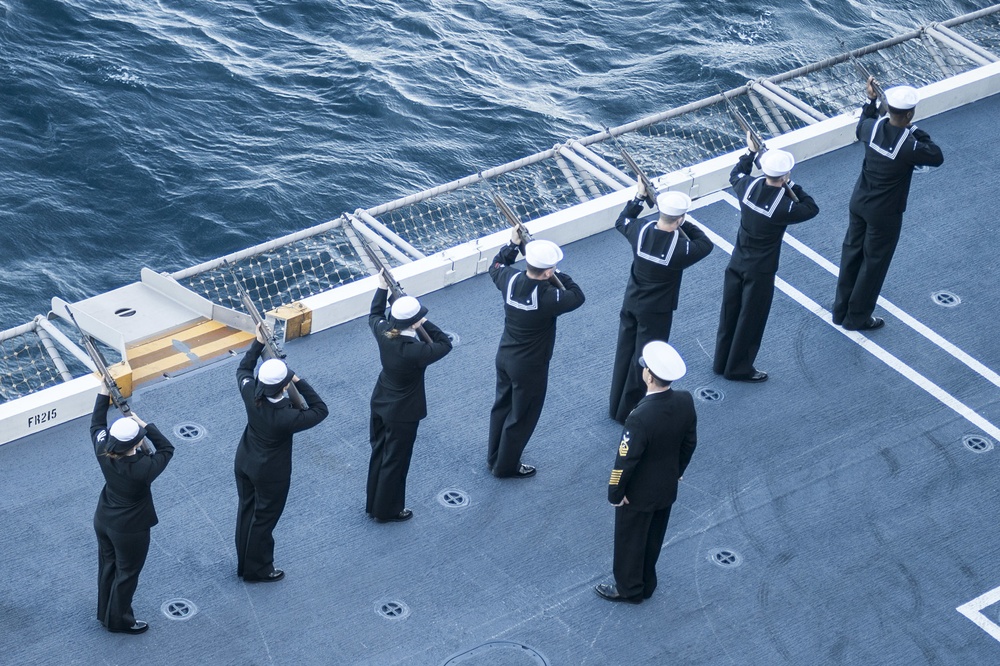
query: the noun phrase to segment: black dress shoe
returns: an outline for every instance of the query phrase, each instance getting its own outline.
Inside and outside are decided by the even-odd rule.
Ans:
[[[595,587],[596,593],[601,597],[610,601],[624,602],[634,604],[639,604],[643,601],[641,598],[633,597],[625,597],[619,593],[616,586],[611,584],[600,584]]]
[[[250,578],[244,577],[244,581],[248,583],[269,582],[276,582],[282,580],[285,574],[284,574],[283,570],[275,569],[266,576],[262,578]]]
[[[755,370],[749,376],[741,377],[734,377],[728,378],[734,381],[738,381],[752,383],[758,383],[766,381],[768,378],[768,374],[763,371]]]
[[[881,328],[886,324],[883,318],[871,316],[865,324],[856,330],[875,330]]]
[[[531,477],[535,475],[537,470],[534,466],[523,464],[519,464],[519,467],[513,478],[527,478]]]
[[[412,518],[413,512],[408,509],[404,509],[398,514],[389,518],[382,519],[382,518],[375,517],[376,522],[380,523],[393,522],[403,522],[408,520]]]
[[[148,624],[145,622],[136,620],[133,625],[127,628],[119,629],[109,628],[108,630],[113,633],[140,634],[148,630]]]

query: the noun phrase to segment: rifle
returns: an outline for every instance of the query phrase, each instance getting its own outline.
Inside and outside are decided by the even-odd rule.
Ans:
[[[603,129],[614,142],[627,166],[637,177],[642,184],[646,194],[643,198],[650,208],[655,208],[657,191],[654,185],[634,160],[621,143],[616,136],[612,134],[610,130],[606,125],[602,125]]]
[[[269,327],[244,286],[237,276],[231,264],[224,261],[224,265],[231,275],[238,290],[241,302],[255,324],[255,329],[259,326],[264,333],[265,341],[264,357],[269,358],[283,359],[287,356],[278,343],[274,334]],[[292,380],[288,386],[287,391],[290,399],[294,406],[300,409],[307,409],[307,404]]]
[[[91,359],[109,392],[112,402],[125,418],[131,416],[132,411],[127,401],[109,370],[106,360],[101,352],[97,347],[92,336],[84,332],[77,321],[73,312],[67,304],[66,309],[72,322],[80,333],[84,347]],[[154,452],[144,438],[140,447],[148,454]]]
[[[478,175],[482,181],[486,183],[495,204],[511,226],[517,229],[521,238],[526,244],[534,240],[533,237],[519,217],[502,198],[499,193],[488,180],[480,172]],[[554,272],[548,281],[558,289],[565,290],[565,286]]]
[[[846,51],[853,65],[863,78],[866,84],[871,80],[871,86],[875,93],[879,102],[878,111],[880,115],[884,115],[888,109],[888,105],[884,91],[881,86],[875,80],[873,76],[870,72],[851,51],[847,50],[847,46],[839,37],[837,40],[841,47]]]
[[[647,196],[643,198],[649,208],[658,208],[656,201],[657,191],[654,185],[634,160],[621,143],[616,136],[612,134],[610,130],[606,125],[601,125],[608,135],[615,143],[618,148],[623,159],[642,184]],[[688,234],[678,225],[677,230],[684,239],[689,240]]]
[[[394,301],[401,297],[406,295],[400,283],[394,277],[389,268],[371,245],[370,241],[360,233],[355,231],[355,237],[357,238],[366,254],[376,269],[376,274],[381,273],[388,285],[389,291]],[[422,326],[417,326],[416,331],[420,337],[424,342],[431,343],[432,339]],[[354,227],[350,217],[347,217],[347,223],[353,231]]]
[[[747,119],[725,93],[719,92],[725,101],[728,112],[744,133],[749,134],[751,140],[758,148],[757,154],[754,157],[754,163],[760,170],[760,156],[768,150],[763,139]],[[799,202],[799,199],[787,182],[783,182],[783,188],[789,197],[795,202]]]

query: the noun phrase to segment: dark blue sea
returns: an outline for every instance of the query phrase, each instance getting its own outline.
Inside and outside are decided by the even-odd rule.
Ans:
[[[988,5],[987,0],[811,0],[770,4],[746,1],[614,0],[400,0],[363,3],[323,0],[0,0],[0,329],[16,326],[47,310],[53,295],[73,301],[138,280],[141,266],[169,272],[337,217],[343,211],[372,206],[550,147],[556,143],[710,95],[758,76],[776,73],[841,52],[837,37],[854,47]]]

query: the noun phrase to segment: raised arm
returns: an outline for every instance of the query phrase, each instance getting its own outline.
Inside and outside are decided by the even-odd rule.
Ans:
[[[551,289],[548,293],[554,295],[556,315],[563,314],[579,308],[585,301],[585,296],[579,285],[567,274],[559,271],[558,275],[566,290]]]
[[[307,381],[296,376],[293,380],[295,386],[299,391],[308,405],[308,409],[300,410],[296,415],[292,424],[292,432],[299,432],[311,428],[324,420],[329,415],[329,408]]]
[[[423,342],[420,343],[420,355],[417,362],[421,365],[425,367],[439,360],[448,354],[452,349],[452,343],[450,338],[437,326],[429,321],[425,321],[422,325],[425,330],[431,338],[431,343]]]
[[[381,321],[385,321],[385,317],[388,295],[388,289],[380,287],[374,293],[370,308],[369,321],[369,326],[375,336],[379,336],[378,326]]]

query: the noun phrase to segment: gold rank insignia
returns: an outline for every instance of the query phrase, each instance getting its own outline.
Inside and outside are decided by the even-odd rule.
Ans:
[[[629,448],[629,434],[627,430],[623,435],[622,440],[619,447],[619,456],[623,457],[627,456]]]
[[[617,469],[613,469],[610,478],[609,485],[613,485],[617,486],[620,480],[623,470]]]

